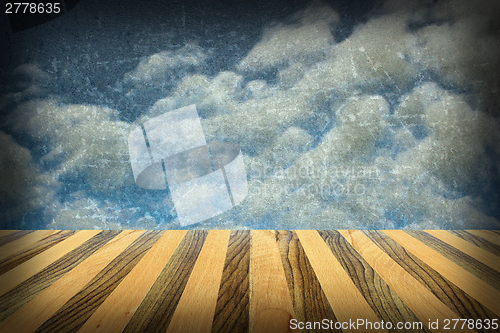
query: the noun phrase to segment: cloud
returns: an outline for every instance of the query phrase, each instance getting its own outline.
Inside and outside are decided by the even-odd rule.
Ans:
[[[256,163],[271,169],[278,168],[286,168],[305,152],[311,148],[313,143],[313,138],[304,129],[297,127],[290,127],[279,137],[278,137],[271,147],[262,152],[259,156],[253,159],[253,161],[247,161],[250,163]]]
[[[278,222],[280,227],[287,227],[289,218],[296,212],[300,216],[304,210],[312,214],[311,208],[325,220],[325,209],[337,216],[343,215],[348,216],[352,215],[344,205],[348,202],[352,209],[356,207],[358,218],[362,211],[368,209],[360,203],[361,197],[367,195],[365,188],[373,183],[372,176],[372,171],[379,172],[375,168],[364,160],[370,160],[370,156],[376,153],[376,144],[378,139],[382,139],[387,130],[389,111],[388,103],[380,96],[367,96],[349,98],[335,113],[340,124],[333,128],[325,136],[320,144],[312,150],[307,150],[301,154],[289,168],[276,169],[277,173],[269,174],[265,169],[268,165],[264,165],[259,172],[259,177],[249,184],[251,194],[248,199],[248,218],[263,217],[270,211],[278,212],[282,211],[291,212]],[[308,220],[299,221],[293,218],[295,228],[307,227]],[[378,213],[377,217],[382,225],[385,220],[381,209],[382,216]],[[353,170],[362,171],[363,175],[350,175]],[[339,220],[331,220],[332,226]],[[268,151],[274,151],[273,147]]]
[[[407,159],[410,154],[412,160],[422,164],[424,168],[443,181],[449,186],[468,190],[486,183],[492,176],[496,178],[500,177],[494,170],[494,166],[487,156],[487,149],[492,149],[495,154],[500,154],[500,137],[498,120],[478,110],[474,111],[461,96],[449,92],[429,82],[417,88],[403,99],[403,102],[395,109],[395,117],[411,129],[420,127],[429,135],[414,149],[402,155]]]
[[[494,35],[484,33],[482,20],[465,18],[456,22],[439,25],[433,25],[420,29],[417,34],[422,47],[418,49],[419,62],[423,65],[425,69],[431,70],[438,75],[444,84],[464,89],[473,88],[479,95],[481,104],[485,105],[485,110],[498,115],[499,100],[497,96],[500,88],[499,66],[498,61],[500,57],[500,37],[498,33]]]
[[[287,91],[277,90],[267,86],[263,81],[250,81],[242,88],[242,76],[232,72],[224,71],[211,80],[203,75],[195,75],[184,78],[172,95],[158,101],[151,109],[149,113],[138,119],[135,123],[142,123],[148,119],[157,115],[185,105],[196,104],[202,118],[202,124],[206,136],[209,141],[230,141],[237,142],[244,149],[250,152],[254,149],[263,150],[293,123],[312,115],[312,109],[306,105],[307,99],[302,95],[295,95]]]
[[[334,37],[331,32],[332,28],[340,22],[339,15],[329,7],[319,2],[315,2],[306,9],[296,14],[290,18],[291,24],[279,24],[266,30],[262,39],[237,66],[238,71],[248,71],[246,72],[264,71],[274,68],[282,67],[297,62],[309,64],[316,63],[319,59],[323,58],[329,47],[334,41]]]
[[[373,18],[365,24],[357,27],[353,34],[340,43],[335,45],[326,60],[319,63],[304,75],[303,79],[296,84],[295,89],[310,94],[316,94],[328,92],[332,92],[343,95],[348,95],[357,89],[366,92],[374,92],[384,90],[388,88],[399,90],[407,89],[417,78],[418,70],[411,60],[411,54],[417,40],[415,35],[407,31],[407,15],[397,14]]]
[[[116,110],[91,105],[61,104],[54,100],[33,100],[19,105],[9,119],[8,124],[14,133],[27,136],[36,142],[46,145],[48,152],[41,159],[43,163],[51,166],[55,165],[53,173],[58,177],[82,177],[91,190],[110,193],[133,183],[130,172],[126,139],[133,126],[129,124],[119,120]]]
[[[0,131],[0,170],[2,170],[2,175],[0,178],[0,211],[0,228],[12,228],[12,222],[19,218],[24,214],[52,205],[54,201],[55,193],[61,185],[55,178],[49,175],[42,174],[34,163],[29,150],[17,144],[11,136],[5,133]],[[27,227],[23,225],[19,227]]]
[[[12,71],[12,75],[19,79],[22,82],[28,82],[30,81],[34,83],[40,83],[44,84],[51,81],[50,75],[41,69],[37,64],[33,63],[28,63],[26,64],[22,64],[17,67]]]
[[[230,71],[220,71],[218,75],[211,79],[204,75],[198,74],[190,75],[183,78],[172,94],[156,102],[151,109],[140,122],[143,122],[148,116],[161,114],[168,110],[172,110],[187,105],[196,104],[198,111],[203,118],[212,117],[218,115],[235,112],[238,107],[238,100],[242,98],[244,93],[242,89],[243,81],[243,76]]]
[[[249,189],[250,193],[239,214],[252,223],[265,219],[274,228],[415,228],[435,226],[442,228],[496,228],[500,225],[498,220],[483,213],[474,195],[457,195],[452,189],[470,192],[479,179],[482,191],[491,179],[498,179],[499,175],[494,172],[495,162],[488,160],[483,151],[487,145],[495,148],[498,155],[498,124],[489,116],[479,111],[472,111],[460,96],[450,93],[434,84],[424,84],[408,95],[395,111],[394,118],[390,114],[388,104],[382,96],[370,95],[349,98],[335,112],[338,123],[324,138],[318,146],[301,154],[290,167],[276,165],[273,160],[262,158],[279,152],[276,146],[269,147],[264,154],[248,160],[250,181]],[[428,131],[428,137],[418,140],[410,130],[420,122]],[[399,145],[399,153],[394,159],[391,144],[384,146],[383,141]],[[396,128],[392,123],[399,124]],[[256,163],[260,159],[264,162]]]
[[[125,229],[139,228],[138,224],[143,228],[147,226],[148,229],[155,229],[157,225],[154,218],[149,215],[141,218],[137,218],[137,208],[126,208],[109,201],[102,201],[98,199],[90,197],[85,192],[77,191],[70,195],[70,199],[64,202],[59,204],[48,212],[51,217],[51,221],[47,225],[47,229],[72,229],[81,230],[104,229],[120,230]]]
[[[35,203],[23,210],[42,207],[33,184],[39,183],[47,191],[58,186],[55,180],[82,179],[90,191],[70,194],[71,200],[54,204],[45,212],[53,217],[50,228],[121,228],[135,226],[170,228],[177,226],[172,214],[173,206],[164,198],[136,198],[139,203],[126,206],[112,200],[98,200],[94,193],[109,195],[134,187],[125,140],[132,128],[155,116],[191,104],[196,104],[207,141],[230,141],[242,147],[248,174],[249,195],[238,207],[195,227],[226,228],[397,228],[408,229],[431,228],[499,228],[496,186],[500,178],[500,133],[498,106],[498,9],[496,2],[483,1],[481,6],[462,0],[451,2],[386,1],[366,17],[346,39],[336,43],[333,32],[340,23],[339,15],[328,6],[317,2],[280,23],[266,27],[262,38],[235,67],[210,75],[205,71],[208,52],[190,43],[179,50],[166,50],[143,59],[134,70],[125,74],[123,82],[134,90],[159,89],[164,95],[132,124],[120,121],[117,110],[93,105],[64,104],[54,99],[33,99],[37,93],[14,99],[12,95],[46,83],[47,77],[34,65],[19,67],[17,75],[26,82],[24,88],[9,88],[8,107],[19,103],[8,115],[6,128],[17,138],[22,137],[37,147],[47,146],[38,166],[8,135],[2,139],[19,152],[6,159],[14,179],[27,176],[29,184],[21,182],[20,194],[14,196],[19,204],[26,196]]]
[[[499,123],[486,106],[476,101],[486,96],[482,88],[496,90],[496,71],[492,61],[497,51],[488,32],[475,27],[469,19],[477,17],[462,9],[452,7],[448,15],[440,5],[412,3],[407,5],[387,4],[365,23],[361,24],[342,42],[334,44],[330,26],[338,22],[338,15],[326,7],[317,4],[293,17],[294,24],[277,24],[267,30],[262,39],[236,67],[237,72],[223,71],[213,78],[198,74],[185,77],[171,94],[158,102],[141,120],[192,103],[197,105],[203,118],[202,124],[208,140],[235,142],[242,147],[248,168],[250,194],[234,214],[247,225],[262,225],[279,228],[407,228],[440,227],[445,228],[498,227],[498,221],[487,214],[495,208],[482,204],[481,196],[495,195],[494,183],[500,176],[496,170],[499,162],[491,154],[498,156]],[[244,78],[271,69],[278,69],[276,83]],[[479,79],[483,85],[474,84],[475,94],[446,90],[454,86],[464,87]],[[485,71],[472,71],[480,63],[485,67]]]
[[[173,84],[185,75],[203,67],[207,58],[207,56],[202,48],[193,44],[187,44],[179,49],[174,51],[168,50],[157,53],[143,59],[138,65],[135,70],[125,74],[124,79],[124,83],[131,83],[136,89],[153,88],[159,88]]]
[[[21,102],[34,98],[45,96],[46,92],[46,85],[50,83],[52,79],[49,74],[40,69],[38,65],[34,63],[29,63],[27,64],[23,64],[17,67],[9,73],[3,73],[1,77],[4,84],[0,84],[0,90],[2,93],[0,96],[0,112],[5,112],[10,108]]]

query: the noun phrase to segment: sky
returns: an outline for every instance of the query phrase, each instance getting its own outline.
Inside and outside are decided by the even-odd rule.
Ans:
[[[192,2],[168,1],[107,1],[81,0],[69,12],[53,20],[23,31],[12,32],[4,16],[2,22],[0,69],[0,229],[181,229],[169,190],[144,190],[135,184],[126,140],[134,127],[167,112],[195,103],[207,141],[236,143],[243,153],[249,194],[238,206],[203,222],[182,229],[500,229],[500,132],[499,113],[500,4],[496,1],[301,1]]]

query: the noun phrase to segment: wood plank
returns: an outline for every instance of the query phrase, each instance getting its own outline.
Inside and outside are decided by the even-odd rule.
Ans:
[[[0,276],[0,296],[11,290],[16,286],[57,260],[67,253],[76,248],[100,232],[99,230],[85,230],[74,233],[75,234],[47,250],[16,267]]]
[[[444,242],[453,247],[467,254],[477,260],[500,272],[500,257],[497,256],[485,250],[462,239],[445,230],[424,230],[428,233]]]
[[[2,237],[17,231],[19,230],[0,230],[0,238],[2,238]],[[29,230],[27,231],[31,231],[33,230]]]
[[[27,235],[35,231],[33,230],[0,230],[0,253],[1,251],[1,247],[6,244],[10,242],[14,241]]]
[[[348,322],[353,320],[362,319],[372,322],[378,322],[379,319],[355,285],[348,274],[330,250],[317,231],[313,230],[297,230],[296,232],[307,256],[317,276],[323,290],[339,322]],[[348,328],[344,328],[343,332],[353,332],[358,330]],[[366,332],[382,332],[387,330],[363,330]]]
[[[146,254],[143,258],[132,270],[86,322],[78,332],[122,332],[145,296],[157,278],[186,233],[186,231],[178,230],[164,233],[161,237]]]
[[[204,242],[208,232],[201,230],[188,231],[163,270],[158,278],[125,328],[124,332],[165,332],[171,320],[176,307],[187,283]]]
[[[122,231],[119,235],[114,238],[81,263],[50,286],[4,321],[0,323],[0,332],[32,333],[44,323],[78,292],[83,288],[103,269],[114,259],[142,233],[135,231]],[[30,318],[29,323],[25,319]]]
[[[404,303],[398,295],[370,265],[363,256],[363,252],[352,244],[352,240],[347,231],[318,231],[335,256],[363,296],[380,320],[393,323],[404,322],[410,322],[415,323],[420,321],[413,311]],[[397,331],[416,332],[430,332],[425,325],[420,328],[401,329]]]
[[[324,318],[336,324],[363,319],[372,323],[421,322],[426,325],[430,315],[440,316],[440,326],[443,330],[444,319],[463,318],[476,320],[499,319],[500,273],[497,269],[500,246],[469,231],[315,231],[311,230],[285,231],[260,230],[252,231],[215,231],[223,240],[207,242],[209,231],[101,231],[77,245],[69,245],[81,231],[47,231],[51,234],[17,250],[4,261],[5,274],[0,274],[0,292],[5,282],[10,283],[4,276],[31,262],[36,268],[28,267],[21,273],[28,277],[17,281],[11,289],[0,294],[0,332],[92,331],[121,332],[209,331],[214,332],[291,332],[290,320],[320,324]],[[4,235],[12,238],[3,245],[10,245],[38,232],[24,233],[13,231]],[[496,232],[486,231],[485,238],[494,239]],[[179,232],[175,242],[166,239]],[[313,332],[319,330],[304,328],[300,332]],[[364,314],[367,307],[371,312],[371,319]],[[352,314],[351,306],[363,315]],[[8,267],[18,259],[25,262]],[[44,249],[52,240],[58,243]],[[218,259],[206,253],[217,252]],[[443,308],[452,313],[442,315]],[[196,296],[205,292],[203,300]],[[347,325],[343,331],[348,332],[351,326]],[[393,237],[403,237],[398,243]],[[497,332],[491,328],[483,332]],[[359,301],[363,306],[352,305]],[[367,331],[360,327],[357,331]]]
[[[493,319],[498,317],[477,301],[441,275],[435,270],[414,255],[381,231],[364,231],[367,236],[415,279],[436,296],[442,302],[449,308],[463,318],[470,318],[475,320],[488,318]],[[487,330],[482,329],[486,332],[497,332],[491,328]]]
[[[437,320],[442,324],[446,320],[461,319],[443,303],[438,298],[415,279],[369,239],[367,236],[360,231],[339,231],[344,237],[379,275],[380,275],[389,286],[417,316],[424,325]],[[441,325],[440,329],[432,329],[433,332],[446,332]],[[402,318],[398,321],[415,321],[415,318],[410,319]]]
[[[485,239],[488,241],[493,243],[497,245],[500,245],[500,235],[497,234],[489,230],[465,230],[468,232],[472,234]]]
[[[212,325],[212,333],[249,332],[249,325],[250,269],[250,252],[251,234],[249,230],[233,230],[231,233],[222,276],[216,308]]]
[[[5,260],[5,259],[15,255],[20,252],[21,252],[26,248],[47,237],[54,233],[58,232],[54,230],[40,230],[34,232],[28,233],[22,236],[13,241],[8,242],[4,245],[0,247],[0,262]]]
[[[488,241],[485,239],[463,230],[451,230],[448,232],[450,232],[459,237],[483,249],[488,251],[493,254],[500,257],[500,246]]]
[[[466,270],[456,264],[442,255],[419,241],[403,231],[399,230],[385,230],[384,233],[390,237],[417,257],[426,263],[440,274],[456,285],[470,295],[497,315],[500,315],[500,302],[497,301],[500,299],[500,291],[496,289]]]
[[[276,236],[274,232],[270,230],[252,230],[252,236],[250,268],[251,272],[250,321],[250,332],[259,332],[272,330],[276,333],[289,331],[290,319],[295,317],[293,306],[290,296],[284,270],[276,240]]]
[[[278,231],[277,236],[278,244],[289,289],[297,321],[302,322],[315,322],[320,323],[324,319],[328,319],[336,323],[337,319],[322,289],[318,279],[304,251],[296,232],[288,231]],[[329,327],[321,331],[330,332],[341,332],[341,330]],[[315,329],[305,329],[301,332],[311,332],[316,331]]]
[[[208,235],[194,267],[190,278],[185,288],[177,306],[167,330],[167,333],[184,332],[188,333],[211,332],[211,328],[216,305],[219,288],[230,234],[230,230],[211,230]]]
[[[14,254],[9,257],[6,257],[4,260],[0,261],[0,275],[6,272],[41,253],[62,241],[75,233],[75,231],[69,230],[65,230],[63,231],[57,231],[47,236],[28,246]]]
[[[46,331],[71,332],[80,329],[86,321],[115,289],[124,278],[144,256],[149,249],[150,249],[162,234],[158,231],[142,231],[136,232],[141,235],[102,270],[79,292],[74,296],[37,330],[41,332]]]
[[[290,323],[293,319],[291,315],[288,311],[282,309],[276,308],[272,308],[270,309],[266,309],[262,311],[255,315],[255,319],[253,327],[254,332],[265,333],[292,333],[292,327]]]
[[[478,260],[428,233],[424,231],[407,231],[408,234],[456,264],[479,278],[493,287],[500,290],[500,272],[499,272]]]
[[[4,319],[12,314],[69,271],[75,267],[114,237],[120,232],[117,231],[103,231],[75,249],[69,252],[53,263],[49,265],[38,273],[29,278],[0,297],[0,321]]]

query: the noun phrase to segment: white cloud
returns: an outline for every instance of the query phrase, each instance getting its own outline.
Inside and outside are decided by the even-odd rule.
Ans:
[[[498,100],[496,96],[500,88],[500,84],[498,59],[500,58],[500,39],[498,35],[485,34],[477,19],[462,19],[452,24],[432,25],[418,30],[419,43],[423,45],[418,50],[419,61],[424,67],[433,71],[442,79],[445,84],[458,87],[463,89],[474,88],[476,93],[485,98],[497,100],[493,106],[497,108],[491,111],[498,115]],[[487,104],[489,108],[493,107]]]
[[[499,155],[500,151],[500,125],[497,120],[478,110],[474,112],[461,96],[456,95],[429,83],[416,88],[412,93],[405,97],[403,101],[395,111],[395,117],[409,127],[419,125],[424,127],[429,135],[413,150],[406,152],[401,159],[408,159],[411,154],[411,159],[442,180],[449,186],[453,187],[466,188],[479,185],[483,183],[493,176],[496,177],[500,176],[494,173],[486,155],[486,148],[490,147]]]
[[[367,92],[372,92],[392,87],[403,90],[415,81],[418,72],[416,67],[411,60],[411,53],[417,40],[415,35],[407,31],[407,15],[399,14],[395,15],[388,15],[372,19],[362,26],[357,27],[351,36],[340,43],[335,45],[327,60],[319,63],[304,75],[303,79],[296,84],[295,90],[310,94],[316,94],[331,91],[341,94],[350,95],[357,89],[361,89]]]
[[[26,135],[39,142],[46,144],[49,151],[42,159],[45,163],[55,163],[59,166],[54,174],[58,176],[83,176],[86,184],[93,190],[105,192],[110,192],[128,185],[132,184],[130,163],[128,159],[127,136],[133,127],[125,122],[119,121],[116,110],[103,107],[82,105],[62,105],[53,100],[33,100],[19,105],[8,122],[14,132],[20,135]]]
[[[186,74],[191,72],[204,66],[207,56],[199,46],[192,44],[187,44],[183,47],[174,51],[167,50],[152,55],[142,60],[139,64],[136,69],[124,75],[124,82],[131,82],[135,87],[139,89],[155,87],[161,87],[170,84],[175,83]]]
[[[470,196],[446,197],[442,195],[450,192],[449,185],[465,187],[476,180],[477,174],[486,160],[484,156],[473,149],[482,149],[486,143],[494,144],[499,127],[486,114],[472,111],[461,98],[431,84],[425,84],[407,97],[396,112],[395,120],[406,122],[407,126],[393,129],[396,142],[405,150],[394,159],[390,155],[390,150],[376,146],[376,142],[390,133],[390,117],[388,103],[381,96],[365,96],[350,98],[335,112],[340,124],[333,128],[316,148],[301,154],[289,169],[277,168],[272,159],[266,164],[256,162],[271,154],[278,147],[274,145],[256,158],[249,159],[250,195],[244,203],[242,216],[250,221],[269,218],[272,226],[278,228],[417,228],[431,225],[429,220],[442,228],[499,227],[499,221],[480,212],[476,199]],[[425,126],[429,127],[429,136],[421,141],[416,139],[408,128],[411,121],[423,121]],[[481,175],[499,178],[488,167]],[[413,110],[422,117],[399,117],[404,114],[411,114]],[[445,155],[446,151],[455,151],[453,155]]]
[[[499,179],[500,129],[495,99],[500,85],[498,75],[498,4],[483,0],[484,7],[461,0],[453,2],[385,2],[344,40],[336,44],[332,32],[340,16],[325,4],[316,3],[282,23],[268,27],[263,37],[237,65],[235,70],[224,70],[212,77],[201,74],[207,55],[200,47],[189,45],[177,51],[165,51],[146,58],[123,79],[137,89],[171,86],[173,90],[132,125],[119,120],[115,109],[84,105],[63,105],[54,100],[34,100],[20,104],[9,119],[10,129],[18,135],[26,135],[49,148],[41,163],[57,166],[52,176],[83,176],[90,189],[109,193],[133,184],[125,140],[132,127],[150,118],[186,105],[197,104],[207,141],[231,141],[242,147],[249,176],[249,195],[238,207],[197,227],[251,227],[258,224],[271,228],[408,228],[499,228],[499,221],[487,214],[495,210],[482,199],[495,191],[492,184]],[[78,198],[52,210],[52,227],[123,228],[118,220],[132,213],[94,199]],[[144,216],[132,222],[149,227],[162,224],[156,217]],[[34,83],[45,78],[31,65],[19,69],[19,73],[30,73]],[[273,84],[254,76],[277,69],[277,80]],[[33,164],[26,173],[43,178]],[[21,193],[34,193],[29,185]]]
[[[243,83],[243,76],[230,71],[223,71],[211,80],[204,75],[196,74],[184,77],[178,85],[172,95],[160,100],[155,103],[148,114],[138,122],[142,122],[153,115],[158,115],[163,113],[167,110],[172,110],[187,105],[196,104],[198,112],[204,117],[211,117],[218,115],[235,112],[238,107],[238,100],[243,96],[244,92],[241,87]]]
[[[286,169],[290,164],[313,146],[313,138],[304,130],[297,127],[289,127],[271,146],[251,161],[249,159],[248,163],[256,164],[257,169],[265,167],[273,169],[278,168]]]
[[[335,24],[339,24],[339,15],[329,7],[319,2],[315,2],[305,10],[296,14],[291,18],[292,24],[286,25],[280,24],[267,30],[262,39],[237,66],[238,70],[243,71],[265,71],[271,68],[284,66],[296,62],[311,64],[316,62],[320,59],[324,58],[325,54],[334,40],[331,30]]]
[[[498,121],[492,117],[469,95],[460,95],[440,87],[435,83],[419,83],[429,70],[434,71],[440,84],[460,85],[479,80],[488,88],[495,89],[495,72],[491,66],[497,51],[495,47],[486,48],[493,39],[467,27],[466,10],[452,10],[454,24],[430,25],[411,31],[408,23],[429,17],[423,14],[431,8],[436,16],[444,17],[434,5],[412,2],[410,8],[392,3],[378,10],[379,15],[356,27],[351,36],[337,44],[333,44],[329,25],[336,22],[337,14],[317,4],[294,17],[299,23],[273,26],[236,68],[243,73],[278,68],[278,82],[272,86],[262,80],[245,81],[241,75],[227,71],[212,79],[201,75],[186,76],[172,94],[157,103],[144,118],[195,102],[203,116],[202,124],[208,140],[226,140],[239,144],[249,156],[245,157],[249,172],[249,195],[238,209],[238,217],[250,224],[259,223],[278,228],[414,228],[439,226],[443,228],[498,227],[498,221],[482,212],[476,184],[487,184],[500,176],[494,170],[495,162],[488,159],[486,149],[492,149],[498,153],[499,131]],[[389,103],[380,93],[396,96],[394,115]],[[312,132],[321,137],[318,146],[312,144]],[[370,176],[357,175],[349,170],[366,170]],[[471,71],[479,63],[486,67],[484,71]],[[307,170],[315,170],[316,174],[307,174]]]

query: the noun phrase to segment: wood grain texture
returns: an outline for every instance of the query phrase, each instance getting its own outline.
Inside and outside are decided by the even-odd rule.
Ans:
[[[425,323],[437,321],[442,322],[446,319],[460,319],[457,315],[442,303],[438,298],[415,279],[378,247],[364,234],[360,231],[339,231],[343,236],[366,261],[368,265],[374,269],[383,279],[387,284],[411,310],[415,315],[407,317],[403,314],[409,313],[404,308],[398,313],[402,313],[399,318],[391,318],[391,313],[386,307],[382,313],[386,315],[385,320],[394,322],[415,321],[417,317]],[[384,300],[392,299],[387,295],[382,295]],[[444,332],[444,329],[437,329],[432,332]],[[376,290],[376,286],[369,286],[369,290]],[[394,302],[397,307],[400,302]]]
[[[8,292],[0,297],[0,321],[9,316],[32,299],[42,291],[68,272],[78,265],[119,233],[116,231],[103,231],[68,253],[36,274],[24,281]]]
[[[469,272],[473,274],[490,285],[499,290],[500,290],[500,272],[492,268],[478,260],[454,247],[451,245],[424,231],[408,231],[407,233],[427,246]]]
[[[125,328],[124,332],[165,332],[168,327],[178,303],[186,285],[208,233],[205,231],[188,231],[174,253],[135,313]]]
[[[441,331],[445,320],[462,318],[475,321],[500,320],[500,290],[494,286],[497,272],[495,262],[499,245],[493,243],[498,231],[406,231],[394,230],[372,231],[322,231],[308,230],[286,231],[263,230],[245,231],[214,230],[172,231],[145,231],[141,230],[95,231],[35,231],[28,233],[6,232],[0,237],[13,236],[3,245],[10,251],[4,260],[22,259],[22,263],[10,266],[0,278],[0,333],[67,332],[291,332],[292,326],[299,323],[301,332],[331,331],[366,332],[370,325],[350,326],[360,320],[375,324],[372,331],[383,332],[376,324],[392,322],[393,328],[385,327],[392,332],[406,331],[398,323],[424,325],[423,330],[413,327],[414,332],[440,331],[432,327],[427,329],[428,320],[440,319]],[[489,329],[478,329],[479,332],[499,332],[490,325]]]
[[[347,231],[320,231],[320,234],[344,269],[349,275],[359,291],[379,318],[381,320],[394,323],[401,322],[416,322],[420,320],[415,313],[408,307],[410,304],[405,304],[397,294],[397,288],[394,288],[393,283],[389,285],[383,275],[378,273],[374,266],[369,262],[373,260],[374,245],[368,243],[360,234]],[[404,329],[399,330],[395,329],[388,331],[405,331],[409,332],[420,331],[428,331],[425,325],[422,330]],[[390,272],[395,274],[398,278],[397,272]],[[384,256],[380,252],[376,254]],[[389,263],[391,270],[393,265]],[[368,253],[368,257],[363,256]]]
[[[9,243],[25,236],[35,231],[33,230],[0,230],[0,253],[1,251],[1,247]]]
[[[282,309],[276,308],[269,308],[271,309],[266,309],[256,314],[253,327],[253,332],[266,333],[291,333],[292,329],[289,324],[293,318],[291,314],[287,311]]]
[[[251,270],[250,324],[250,332],[258,332],[272,327],[280,331],[288,331],[290,318],[295,318],[293,306],[291,299],[279,250],[276,241],[276,236],[274,231],[266,230],[252,230],[251,260],[250,264]],[[272,312],[275,316],[269,315]],[[273,310],[269,312],[264,312],[268,310]],[[269,322],[272,318],[274,322]]]
[[[16,230],[0,230],[0,238],[4,236],[12,233],[18,231]],[[26,230],[29,231],[31,230]]]
[[[102,270],[79,292],[74,296],[45,323],[38,331],[63,332],[77,332],[85,322],[105,300],[113,291],[124,278],[143,257],[147,251],[151,248],[161,235],[159,231],[136,231],[140,236]]]
[[[122,332],[145,296],[179,244],[187,231],[172,231],[162,235],[162,236],[146,254],[143,258],[132,270],[86,322],[78,332]]]
[[[230,233],[230,230],[211,230],[208,235],[194,267],[190,278],[180,299],[166,333],[186,332],[184,333],[196,333],[211,332],[211,328],[216,305],[220,282],[224,265]]]
[[[403,231],[397,230],[386,230],[384,233],[403,246],[414,255],[426,263],[444,277],[456,285],[497,315],[500,315],[500,302],[497,301],[500,299],[500,291],[491,286],[471,273],[419,241]]]
[[[324,318],[335,322],[337,320],[325,294],[322,289],[318,279],[305,253],[296,233],[292,231],[277,231],[277,240],[292,302],[297,320],[301,322],[321,322]],[[321,331],[330,332],[341,332],[334,328],[329,327]],[[305,329],[301,332],[311,332],[316,331],[313,329]]]
[[[26,261],[0,276],[0,296],[14,288],[14,287],[40,271],[47,266],[60,258],[64,255],[82,244],[94,236],[99,233],[99,231],[95,231],[81,231],[77,232],[70,237],[38,255]]]
[[[128,231],[123,231],[89,257],[50,286],[4,321],[0,323],[0,332],[9,332],[30,333],[35,331],[76,294],[80,291],[103,269],[124,250],[132,242],[141,234],[140,232]],[[27,324],[26,318],[30,319]]]
[[[249,328],[249,322],[250,268],[250,251],[251,233],[248,231],[232,231],[230,238],[220,285],[216,308],[212,325],[212,333],[248,332]]]
[[[493,243],[481,237],[475,235],[471,233],[464,230],[450,230],[449,232],[483,249],[488,251],[493,254],[500,257],[500,246]]]
[[[63,240],[67,237],[74,233],[74,231],[63,231],[65,232],[51,230],[46,232],[34,232],[14,242],[7,244],[0,249],[0,274],[2,274],[30,259],[54,245]]]
[[[41,253],[53,246],[64,240],[73,234],[74,234],[74,231],[57,231],[45,237],[26,247],[22,250],[0,261],[0,275],[6,272]]]
[[[417,281],[431,292],[444,304],[455,313],[464,318],[477,320],[486,318],[493,319],[498,317],[493,313],[436,271],[381,231],[364,231],[368,237]],[[482,331],[489,332],[495,332],[496,330],[491,329]]]
[[[24,249],[58,231],[50,230],[39,230],[39,231],[28,233],[21,233],[22,237],[17,237],[11,240],[0,247],[0,262],[23,251]]]
[[[323,290],[334,312],[337,319],[342,322],[348,322],[354,318],[364,319],[371,322],[378,322],[379,319],[351,279],[349,275],[344,269],[317,231],[313,230],[297,230],[296,232],[307,256],[317,276]],[[374,331],[382,332],[387,330],[366,330],[366,332]],[[343,329],[344,332],[355,331],[354,329]]]
[[[497,245],[500,245],[500,235],[492,231],[488,230],[467,230],[467,232],[477,236],[485,239],[488,241]]]
[[[445,230],[427,230],[426,232],[446,243],[451,246],[465,253],[473,258],[490,267],[494,269],[498,272],[500,272],[500,257],[493,254],[488,251],[483,249],[460,238]]]

